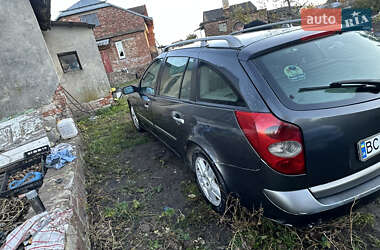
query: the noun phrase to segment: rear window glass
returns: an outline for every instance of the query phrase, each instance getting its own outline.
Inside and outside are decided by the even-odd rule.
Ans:
[[[262,73],[276,94],[285,105],[292,109],[301,110],[335,107],[347,105],[372,100],[380,97],[379,91],[373,86],[361,87],[346,86],[339,88],[333,88],[306,90],[305,88],[325,87],[334,82],[362,80],[380,80],[380,39],[375,37],[369,32],[349,32],[331,36],[284,48],[259,57],[254,59],[254,62]]]

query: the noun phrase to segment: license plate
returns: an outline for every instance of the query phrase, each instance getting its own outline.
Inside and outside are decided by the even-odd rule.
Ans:
[[[371,158],[379,154],[380,152],[380,133],[375,135],[359,141],[358,145],[359,153],[359,157],[362,162],[366,161]]]

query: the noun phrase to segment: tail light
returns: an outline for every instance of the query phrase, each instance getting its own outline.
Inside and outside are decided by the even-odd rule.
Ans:
[[[300,130],[297,126],[282,121],[278,119],[270,113],[254,113],[238,111],[235,112],[239,125],[250,143],[263,160],[273,169],[281,173],[290,175],[305,174],[305,169],[304,152],[303,148],[302,135]]]

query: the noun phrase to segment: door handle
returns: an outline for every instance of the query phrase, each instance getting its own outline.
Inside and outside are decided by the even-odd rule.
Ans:
[[[177,124],[184,124],[184,120],[185,119],[181,118],[181,114],[177,112],[172,112],[172,116],[173,120],[175,120]]]

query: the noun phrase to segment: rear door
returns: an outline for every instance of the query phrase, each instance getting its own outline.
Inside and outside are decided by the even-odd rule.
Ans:
[[[151,99],[154,98],[156,90],[157,83],[159,76],[159,74],[163,59],[158,59],[153,61],[144,74],[140,82],[139,89],[140,89],[139,96],[136,107],[136,112],[139,119],[148,129],[153,129],[154,125],[152,121]]]
[[[374,81],[380,81],[380,64],[378,60],[380,56],[380,41],[366,32],[348,32],[318,39],[303,41],[298,44],[275,50],[250,60],[247,65],[252,79],[273,113],[281,119],[298,125],[301,129],[303,134],[307,176],[310,187],[339,179],[357,172],[380,162],[380,151],[375,149],[380,147],[379,141],[380,127],[380,86],[361,84],[366,79]],[[329,85],[333,82],[358,81],[356,85]]]
[[[186,131],[190,130],[190,114],[187,112],[191,96],[191,88],[194,78],[194,74],[197,62],[198,61],[194,58],[175,56],[167,57],[163,67],[160,82],[158,95],[151,99],[153,121],[155,124],[155,128],[156,132],[165,143],[173,149],[178,152],[185,138]]]

